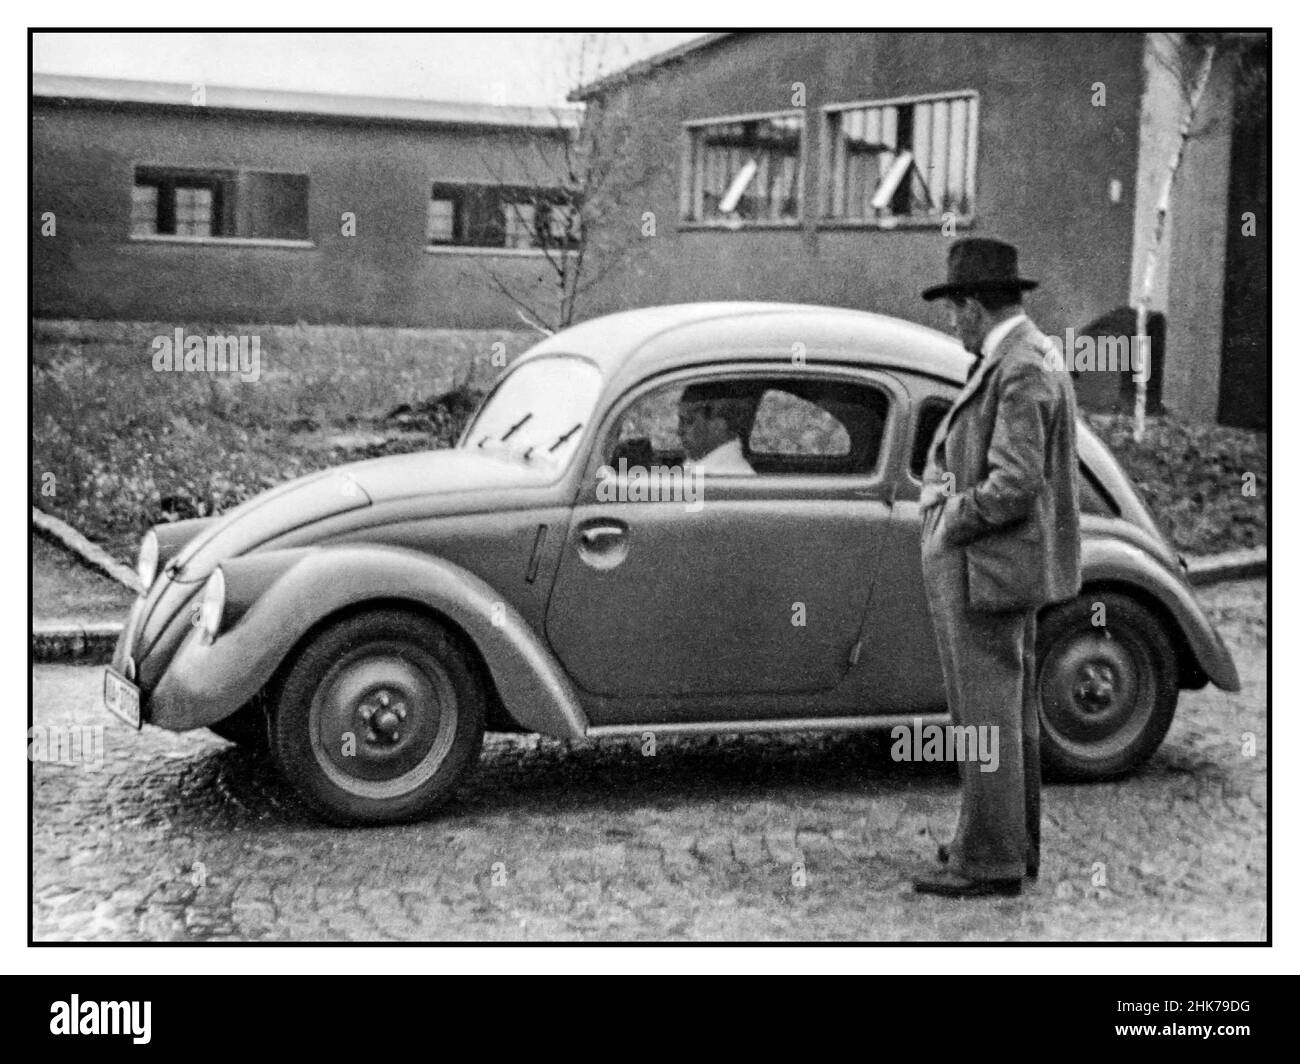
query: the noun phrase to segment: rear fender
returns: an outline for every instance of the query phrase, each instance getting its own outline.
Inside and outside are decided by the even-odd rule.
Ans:
[[[1087,586],[1100,584],[1127,585],[1157,601],[1172,620],[1175,629],[1170,635],[1182,642],[1206,677],[1221,689],[1231,692],[1239,691],[1241,686],[1235,663],[1222,639],[1206,617],[1189,584],[1180,576],[1135,544],[1120,539],[1084,537],[1082,548],[1082,570],[1086,596]]]

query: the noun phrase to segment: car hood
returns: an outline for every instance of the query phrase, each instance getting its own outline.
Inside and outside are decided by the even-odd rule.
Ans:
[[[249,500],[224,515],[183,548],[167,568],[167,575],[180,584],[204,580],[221,560],[244,554],[298,529],[348,511],[414,496],[460,496],[513,488],[537,487],[548,483],[552,469],[474,450],[450,449],[384,457],[347,464],[287,482]]]

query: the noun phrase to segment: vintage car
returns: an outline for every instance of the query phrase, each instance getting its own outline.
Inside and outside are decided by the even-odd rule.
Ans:
[[[159,525],[145,535],[138,563],[143,584],[105,679],[106,706],[124,720],[178,731],[205,727],[237,742],[269,745],[278,767],[319,815],[343,823],[389,822],[428,814],[477,758],[485,730],[519,730],[578,741],[618,736],[867,729],[947,722],[944,688],[920,573],[918,491],[930,438],[966,378],[970,358],[953,339],[915,324],[865,312],[800,305],[731,303],[658,307],[619,313],[575,326],[541,342],[510,365],[472,418],[456,448],[363,461],[282,484],[220,517]],[[1167,734],[1180,689],[1240,687],[1233,660],[1198,605],[1182,566],[1111,454],[1080,424],[1084,589],[1077,599],[1042,611],[1038,630],[1045,770],[1078,780],[1114,777],[1144,762]],[[742,447],[753,474],[711,473],[683,464],[676,409],[687,386],[739,381],[757,398],[751,430]]]

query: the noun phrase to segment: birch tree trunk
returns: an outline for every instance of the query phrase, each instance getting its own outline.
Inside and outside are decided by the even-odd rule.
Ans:
[[[1212,43],[1207,45],[1188,94],[1188,104],[1178,132],[1178,138],[1164,178],[1157,202],[1153,240],[1149,247],[1137,307],[1136,326],[1138,350],[1152,357],[1147,327],[1160,252],[1164,238],[1175,180],[1183,159],[1187,142],[1213,65],[1216,48]],[[1151,367],[1147,364],[1136,382],[1133,438],[1140,442],[1144,438],[1147,401],[1147,379]]]

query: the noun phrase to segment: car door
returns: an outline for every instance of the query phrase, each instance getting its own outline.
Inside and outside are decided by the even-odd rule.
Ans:
[[[859,704],[869,713],[941,712],[947,705],[936,643],[921,568],[919,495],[927,456],[936,431],[957,393],[957,388],[926,378],[902,375],[909,394],[910,415],[904,428],[891,524],[881,546],[879,572],[863,631],[863,646],[853,680]]]
[[[630,396],[606,419],[576,503],[547,610],[546,632],[555,653],[581,689],[604,697],[700,697],[811,692],[834,688],[849,668],[891,512],[891,487],[883,474],[900,400],[898,385],[885,375],[850,371],[754,369],[681,375]],[[744,451],[756,474],[690,475],[678,452],[673,399],[687,385],[721,379],[744,381],[763,395]],[[681,489],[673,498],[670,476],[646,477],[654,468],[682,473]]]

